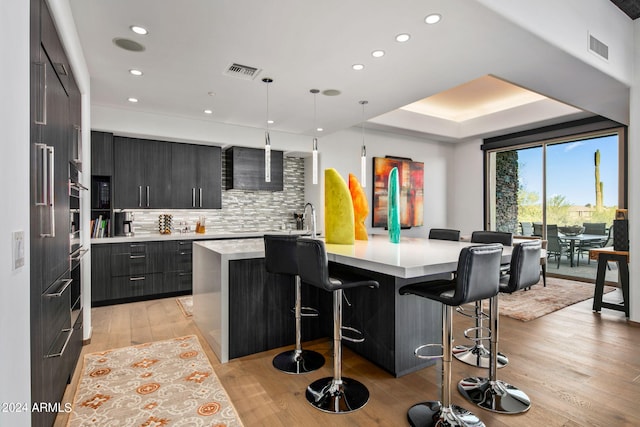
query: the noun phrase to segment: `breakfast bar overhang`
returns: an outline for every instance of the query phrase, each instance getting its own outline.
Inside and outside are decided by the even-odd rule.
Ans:
[[[364,342],[345,342],[346,346],[396,376],[403,376],[435,362],[416,358],[412,351],[423,343],[440,343],[442,338],[441,304],[427,299],[399,295],[398,289],[405,285],[439,277],[449,277],[456,269],[459,254],[462,248],[473,244],[468,242],[444,241],[405,237],[397,244],[391,243],[386,235],[373,235],[366,241],[356,241],[354,245],[325,244],[331,270],[372,279],[380,283],[379,289],[359,288],[345,290],[344,326],[354,327],[364,333]],[[193,284],[194,320],[222,363],[247,352],[238,353],[236,349],[246,347],[247,340],[261,344],[248,351],[258,352],[294,343],[294,335],[290,328],[277,326],[293,323],[279,320],[279,316],[290,316],[292,290],[277,283],[264,270],[264,246],[262,238],[234,240],[195,242],[193,246]],[[329,310],[328,294],[308,292],[303,305],[320,307],[321,317],[317,321],[325,324],[305,339],[330,335],[331,325],[330,317],[321,314]],[[511,247],[504,247],[502,263],[509,263]],[[260,325],[271,325],[256,335]],[[266,309],[260,310],[261,303],[266,304]],[[252,321],[241,321],[242,315]]]

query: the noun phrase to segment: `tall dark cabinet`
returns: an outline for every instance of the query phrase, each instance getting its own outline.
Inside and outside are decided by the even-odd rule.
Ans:
[[[31,82],[30,159],[30,288],[31,401],[55,404],[60,401],[78,359],[82,334],[80,314],[78,323],[72,324],[71,307],[72,280],[70,270],[70,212],[68,179],[70,162],[75,158],[79,166],[78,146],[74,148],[74,136],[79,138],[80,96],[49,10],[44,1],[31,0],[30,39]],[[51,426],[55,420],[56,412],[32,412],[32,426]]]
[[[172,158],[171,177],[171,184],[172,194],[171,207],[179,209],[186,208],[193,208],[214,209],[221,208],[221,151],[220,147],[175,143],[171,143]]]

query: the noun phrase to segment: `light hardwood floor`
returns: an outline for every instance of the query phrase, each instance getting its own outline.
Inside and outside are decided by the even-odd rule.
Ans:
[[[594,315],[591,310],[591,299],[526,323],[501,316],[500,350],[509,356],[510,365],[498,371],[498,378],[518,386],[532,398],[532,407],[527,413],[516,415],[495,414],[470,405],[458,393],[456,387],[452,387],[453,402],[473,411],[489,426],[523,426],[527,427],[558,426],[640,426],[640,327],[626,322],[623,313],[609,310]],[[400,378],[396,378],[345,348],[343,375],[355,378],[366,384],[372,394],[369,403],[362,409],[350,414],[336,415],[322,413],[307,403],[304,396],[305,387],[315,379],[331,375],[331,345],[328,339],[306,343],[305,347],[324,353],[327,363],[318,371],[304,375],[290,375],[278,372],[271,366],[271,360],[281,349],[270,351],[220,364],[193,322],[182,314],[174,298],[157,300],[92,309],[94,330],[91,343],[83,347],[83,354],[152,341],[194,334],[198,336],[218,376],[225,387],[246,426],[407,426],[406,411],[411,405],[420,401],[438,399],[439,364]],[[485,375],[486,371],[468,366],[454,360],[452,376],[455,382],[464,376]],[[459,315],[453,317],[456,343],[465,342],[461,331],[470,325],[470,321]],[[72,401],[82,364],[81,360],[65,395],[65,402]],[[61,413],[54,426],[66,426],[67,414]]]

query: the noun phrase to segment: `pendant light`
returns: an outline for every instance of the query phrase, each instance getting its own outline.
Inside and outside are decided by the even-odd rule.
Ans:
[[[271,182],[271,147],[269,131],[269,84],[273,82],[273,79],[269,78],[263,78],[262,81],[267,84],[266,87],[266,119],[265,142],[265,182]]]
[[[312,143],[312,183],[316,186],[318,183],[318,153],[317,142],[318,144],[317,135],[318,130],[316,122],[317,116],[317,109],[316,100],[319,89],[311,89],[310,91],[314,96],[314,137]]]
[[[366,149],[364,137],[364,110],[366,103],[367,105],[369,101],[363,100],[358,103],[362,105],[362,120],[361,124],[362,134],[361,159],[361,172],[360,183],[363,188],[366,188]]]

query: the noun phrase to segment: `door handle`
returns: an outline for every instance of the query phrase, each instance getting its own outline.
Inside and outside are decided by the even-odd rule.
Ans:
[[[196,207],[196,195],[195,188],[196,187],[192,188],[192,207]]]
[[[46,195],[42,200],[46,199],[46,203],[49,213],[49,233],[41,233],[40,237],[45,238],[55,238],[55,199],[54,194],[55,188],[54,186],[55,182],[54,167],[55,155],[53,146],[45,146],[46,154],[44,162],[45,166],[44,177],[43,183],[46,189]]]
[[[142,186],[139,186],[139,207],[142,207]]]
[[[149,207],[150,205],[150,188],[147,184],[146,189],[146,206]]]
[[[202,194],[203,196],[202,188],[199,188],[199,207],[202,208]]]

